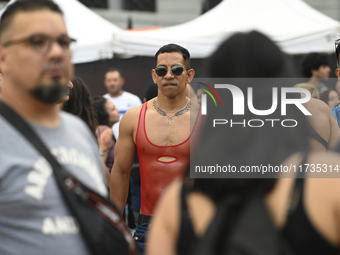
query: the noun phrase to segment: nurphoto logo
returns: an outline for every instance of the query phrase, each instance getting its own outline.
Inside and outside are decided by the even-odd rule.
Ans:
[[[271,94],[262,100],[271,101],[271,106],[266,109],[257,109],[254,105],[254,91],[256,91],[256,85],[259,81],[257,80],[252,88],[251,86],[246,88],[246,95],[237,85],[225,83],[216,83],[212,86],[202,82],[196,82],[197,86],[197,90],[201,90],[205,92],[201,97],[201,115],[207,115],[209,110],[213,111],[217,110],[216,108],[212,109],[208,109],[207,96],[208,94],[213,101],[215,106],[218,106],[216,98],[217,97],[220,103],[219,107],[223,107],[223,99],[222,95],[226,93],[231,94],[232,98],[232,116],[240,116],[245,115],[245,106],[253,114],[257,116],[268,116],[274,113],[279,108],[281,116],[287,116],[287,105],[295,105],[303,114],[307,116],[312,114],[302,105],[311,99],[311,94],[307,89],[295,87],[276,87],[266,88],[267,90],[271,90]],[[240,122],[236,122],[232,119],[218,118],[214,118],[212,124],[214,128],[217,125],[223,125],[230,124],[230,128],[236,125],[240,125],[252,127],[262,127],[266,122],[270,123],[273,128],[276,122],[280,122],[283,127],[294,127],[298,124],[298,120],[292,119],[245,119]],[[299,95],[294,98],[289,97],[290,94]],[[230,111],[230,109],[225,109],[226,111]],[[300,95],[304,95],[304,97],[300,96]]]

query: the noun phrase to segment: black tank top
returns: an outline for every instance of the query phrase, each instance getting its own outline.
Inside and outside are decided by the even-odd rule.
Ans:
[[[197,239],[198,239],[196,235],[195,234],[191,220],[189,213],[187,204],[186,199],[185,185],[183,183],[180,196],[181,204],[180,213],[181,211],[181,218],[179,236],[177,246],[177,251],[178,255],[187,255],[190,250],[193,244],[195,244]]]
[[[340,248],[335,247],[322,237],[314,227],[308,217],[304,208],[304,173],[299,173],[298,177],[295,182],[293,194],[293,202],[295,199],[296,203],[291,203],[288,212],[286,224],[282,230],[282,233],[287,241],[295,252],[296,254],[321,255],[319,254],[336,255],[340,254]],[[184,185],[182,185],[181,194],[181,218],[178,242],[177,243],[177,251],[179,255],[186,255],[190,251],[192,246],[197,242],[198,238],[195,234],[190,217],[186,200],[186,194]],[[301,164],[304,165],[307,161],[307,152]],[[295,206],[291,205],[295,204]]]
[[[304,187],[305,179],[304,177],[305,173],[301,173],[300,178],[296,178],[292,199],[288,212],[286,224],[282,230],[282,233],[296,254],[304,254],[313,255],[328,254],[326,255],[340,254],[340,248],[335,247],[322,237],[312,224],[309,219],[304,207]],[[302,163],[302,165],[306,163],[307,159],[307,154],[306,154]]]

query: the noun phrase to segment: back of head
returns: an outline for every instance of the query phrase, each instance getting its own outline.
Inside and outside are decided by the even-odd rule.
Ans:
[[[190,69],[190,54],[188,50],[181,46],[176,44],[168,44],[163,46],[156,52],[155,57],[155,66],[157,66],[158,55],[164,53],[169,53],[176,52],[181,54],[182,55],[185,66],[188,69]]]
[[[93,98],[93,106],[96,116],[97,120],[99,125],[102,125],[109,126],[109,120],[108,122],[109,116],[106,109],[106,103],[108,99],[105,98],[101,96],[97,96]]]
[[[329,63],[328,58],[326,54],[316,53],[311,53],[307,55],[302,59],[301,68],[302,66],[302,75],[306,78],[310,78],[312,75],[312,70],[317,70],[323,65],[327,65],[328,67]]]
[[[75,76],[72,80],[73,85],[73,89],[70,90],[69,96],[69,100],[65,102],[62,109],[65,111],[70,113],[79,117],[88,125],[91,130],[93,134],[95,134],[95,130],[97,126],[97,122],[95,116],[92,104],[92,98],[86,85],[83,80],[79,77]]]
[[[59,13],[63,16],[63,13],[59,6],[52,1],[50,0],[18,0],[11,4],[9,5],[4,12],[1,17],[0,30],[0,43],[3,44],[3,37],[5,33],[5,32],[9,27],[12,21],[14,16],[18,13],[23,12],[32,12],[42,10],[50,10],[50,11]]]
[[[247,34],[238,33],[228,39],[222,43],[209,59],[208,73],[209,77],[246,78],[267,78],[290,77],[297,77],[288,56],[282,53],[282,52],[269,38],[258,32],[254,31]]]
[[[315,86],[312,85],[307,83],[299,83],[293,86],[295,87],[307,89],[311,93],[311,97],[314,98],[319,99],[320,97],[320,95],[318,91]]]
[[[242,166],[279,165],[290,155],[301,150],[307,150],[308,142],[307,136],[304,132],[307,128],[307,123],[301,111],[294,105],[287,105],[287,114],[283,119],[298,119],[298,126],[293,128],[284,127],[278,123],[273,126],[266,123],[265,119],[282,119],[280,108],[276,110],[272,114],[263,116],[256,115],[246,107],[243,115],[233,115],[233,100],[225,100],[222,107],[217,107],[207,114],[203,135],[194,158],[194,165],[207,165],[219,163],[234,166],[238,169]],[[233,79],[246,96],[248,87],[253,87],[253,104],[256,109],[269,109],[272,104],[272,87],[285,87],[289,86],[282,77],[295,77],[295,72],[289,58],[269,39],[261,33],[255,31],[244,34],[239,33],[224,41],[211,57],[209,68],[210,77],[217,78],[242,78],[240,79]],[[247,194],[257,191],[265,192],[271,189],[275,183],[275,179],[196,179],[194,188],[205,192],[214,199],[218,199],[224,194],[232,192]],[[214,132],[206,128],[216,119],[221,119],[221,115],[225,119],[239,123],[253,119],[263,120],[265,124],[260,127],[253,127],[240,125],[214,128]],[[261,83],[255,81],[262,77]],[[277,78],[274,84],[272,78]],[[206,163],[209,156],[209,164]]]

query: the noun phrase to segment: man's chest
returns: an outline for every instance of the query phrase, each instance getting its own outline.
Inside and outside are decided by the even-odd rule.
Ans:
[[[146,115],[145,124],[145,129],[144,133],[149,141],[154,144],[162,146],[169,146],[181,144],[189,138],[191,129],[190,124],[190,118],[189,114],[181,116],[176,116],[172,118],[168,116],[163,116],[156,114]]]

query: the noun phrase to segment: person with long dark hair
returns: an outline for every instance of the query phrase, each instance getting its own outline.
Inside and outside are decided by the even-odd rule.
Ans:
[[[97,119],[98,125],[96,129],[96,134],[100,150],[100,154],[104,163],[110,173],[114,162],[114,150],[116,141],[112,130],[112,126],[119,121],[119,110],[115,106],[112,101],[101,96],[93,97],[93,106]]]
[[[261,197],[276,228],[280,230],[296,254],[339,254],[340,240],[338,235],[340,210],[339,196],[340,192],[340,179],[280,178],[278,174],[264,175],[265,179],[254,178],[250,173],[248,178],[209,179],[205,178],[190,179],[188,171],[184,181],[178,180],[173,183],[161,198],[156,208],[149,237],[148,254],[188,254],[204,242],[202,238],[216,214],[218,204],[228,198],[236,200],[227,210],[224,227],[218,238],[224,243],[216,242],[216,254],[223,254],[228,247],[228,237],[232,234],[233,219],[229,219],[228,215],[237,215],[242,202],[256,194]],[[298,125],[292,129],[279,125],[274,128],[268,125],[256,128],[239,125],[230,129],[220,124],[213,132],[204,132],[199,146],[196,148],[191,165],[203,165],[209,162],[221,162],[225,165],[231,165],[239,169],[243,166],[258,166],[262,165],[283,166],[311,164],[310,165],[324,164],[336,167],[339,162],[337,154],[316,152],[309,151],[308,139],[310,127],[303,113],[294,105],[287,105],[287,114],[285,118],[298,120]],[[211,77],[252,78],[279,78],[295,76],[290,60],[273,42],[257,31],[245,34],[236,34],[222,43],[210,59],[209,72]],[[257,119],[265,121],[268,116],[258,116],[246,109],[243,116],[232,115],[233,101],[223,101],[223,108],[215,108],[206,117],[204,131],[206,130],[213,120],[222,116],[226,119],[232,119],[239,123],[244,119]],[[272,84],[265,81],[254,86],[253,103],[257,109],[267,109],[272,99]],[[240,81],[239,86],[245,95],[250,83]],[[292,191],[298,199],[293,203],[295,207],[288,207]],[[270,115],[271,119],[281,119],[281,111],[276,111]],[[284,82],[278,82],[275,87],[282,88],[288,85]],[[306,173],[308,178],[311,173]]]
[[[94,110],[92,106],[92,98],[88,89],[86,85],[83,80],[79,77],[75,76],[71,81],[74,87],[69,91],[69,99],[62,105],[62,110],[68,112],[77,116],[83,120],[88,126],[95,136],[95,131],[98,124],[95,115]]]
[[[83,80],[79,76],[74,76],[71,81],[73,85],[73,89],[69,90],[69,100],[64,103],[61,110],[68,112],[77,116],[83,120],[87,125],[96,139],[96,130],[98,126],[98,120],[97,122],[95,111],[93,107],[93,100],[91,96],[88,88]],[[105,167],[104,169],[105,178],[107,185],[110,180],[110,175],[109,170]],[[100,149],[98,149],[98,153],[100,154]],[[103,167],[105,165],[103,162]]]

